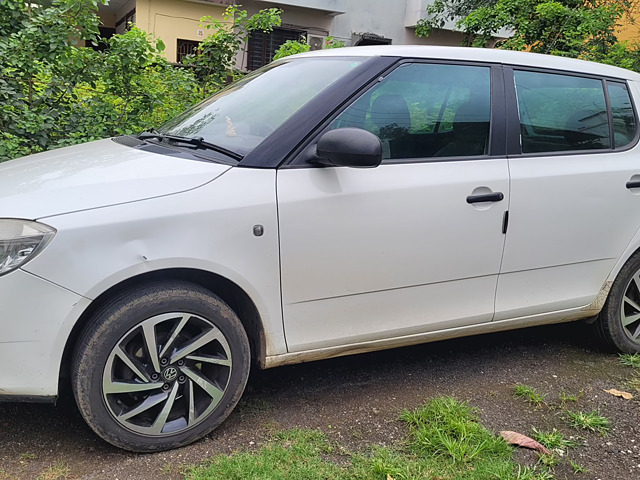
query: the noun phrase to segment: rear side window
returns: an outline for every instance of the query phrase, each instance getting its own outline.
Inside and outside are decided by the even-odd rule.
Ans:
[[[615,148],[619,148],[627,146],[634,140],[636,133],[636,123],[633,109],[629,93],[627,87],[624,83],[611,82],[607,82],[607,86],[612,114],[614,141]]]
[[[415,63],[401,65],[360,97],[336,118],[329,128],[355,127],[370,131],[381,139],[383,147],[383,160],[407,159],[427,159],[434,157],[477,156],[486,155],[488,150],[491,109],[490,67],[477,66]]]
[[[520,119],[522,152],[529,153],[606,149],[611,148],[609,120],[602,80],[567,75],[520,71],[514,73]],[[624,111],[624,99],[620,98],[618,103]],[[631,107],[627,94],[627,108]],[[619,84],[611,85],[617,88]]]

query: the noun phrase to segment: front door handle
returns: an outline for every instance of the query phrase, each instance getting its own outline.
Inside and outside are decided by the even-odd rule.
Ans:
[[[640,180],[633,181],[632,179],[632,181],[628,181],[626,184],[626,187],[627,189],[640,188]]]
[[[488,202],[496,202],[501,201],[505,198],[502,192],[492,192],[492,193],[473,195],[467,196],[466,201],[470,204]]]

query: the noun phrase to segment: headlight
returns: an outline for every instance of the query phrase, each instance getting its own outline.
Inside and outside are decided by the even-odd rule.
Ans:
[[[36,256],[51,240],[55,234],[56,230],[44,224],[26,220],[8,219],[0,219],[0,276],[18,268]]]

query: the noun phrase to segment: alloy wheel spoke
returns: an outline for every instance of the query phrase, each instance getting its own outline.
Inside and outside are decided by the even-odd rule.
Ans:
[[[636,287],[636,291],[639,292],[640,292],[640,272],[639,270],[633,277],[633,281]],[[627,294],[629,293],[629,289],[627,289]]]
[[[160,353],[160,357],[162,357],[166,354],[169,349],[173,344],[175,340],[189,320],[192,316],[184,314],[178,324],[173,330],[169,338],[162,349]]]
[[[105,394],[134,393],[147,391],[161,388],[164,383],[147,383],[129,382],[107,381],[103,383],[103,389]]]
[[[115,356],[119,358],[122,362],[126,364],[129,369],[138,376],[139,379],[149,383],[150,379],[148,377],[130,357],[120,346],[116,346],[114,350]]]
[[[632,340],[637,341],[640,337],[640,324],[639,324],[631,335]]]
[[[171,358],[171,364],[187,356],[213,341],[218,340],[224,340],[224,337],[220,331],[216,328],[212,328],[212,329],[196,337],[176,352]]]
[[[625,294],[624,298],[624,302],[630,305],[636,312],[640,312],[640,305],[627,296]]]
[[[195,419],[195,407],[194,390],[193,381],[189,379],[187,382],[188,394],[188,426],[190,426],[194,423]]]
[[[224,393],[222,389],[217,386],[201,375],[197,370],[193,370],[187,367],[182,368],[183,373],[196,384],[202,388],[213,400],[213,402],[217,404],[221,400]]]
[[[141,404],[125,413],[116,417],[121,421],[125,421],[140,414],[157,405],[167,399],[168,395],[166,392],[162,392],[162,393],[150,396],[145,399]]]
[[[199,362],[203,362],[208,363],[225,366],[231,366],[232,364],[231,359],[224,359],[211,356],[197,355],[188,355],[185,359]]]
[[[640,319],[640,313],[638,314],[631,315],[627,316],[624,316],[622,320],[622,325],[626,327],[632,324]]]
[[[156,373],[161,373],[160,364],[155,333],[155,323],[145,322],[142,326],[143,334],[148,353],[154,369]]]
[[[150,430],[154,434],[161,434],[167,422],[167,420],[175,402],[175,401],[179,385],[176,381],[170,393],[162,410],[154,422]]]

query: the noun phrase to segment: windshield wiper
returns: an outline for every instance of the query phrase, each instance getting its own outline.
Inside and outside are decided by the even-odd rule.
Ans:
[[[142,140],[150,139],[167,140],[172,142],[185,144],[194,146],[197,148],[203,148],[219,152],[230,157],[239,162],[244,158],[242,155],[212,143],[208,142],[202,137],[186,137],[168,134],[164,134],[157,132],[144,132],[138,135],[138,138]]]

